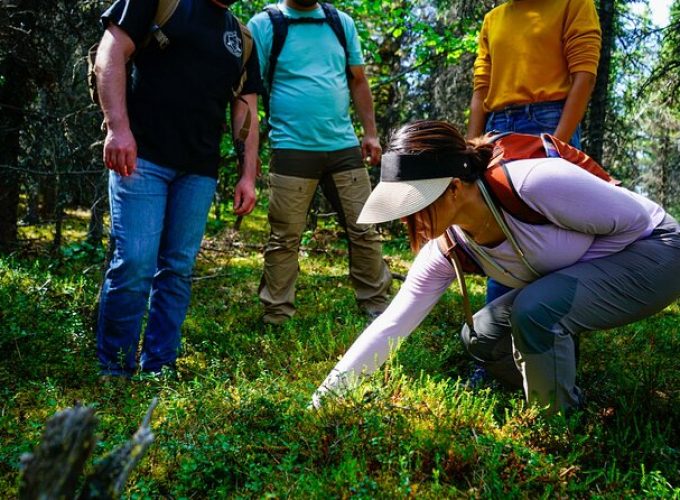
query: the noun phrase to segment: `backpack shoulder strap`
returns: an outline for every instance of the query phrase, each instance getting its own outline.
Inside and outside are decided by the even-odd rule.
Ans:
[[[337,10],[332,4],[322,2],[320,5],[329,24],[339,41],[344,50],[347,51],[347,42],[346,35]]]
[[[349,64],[349,56],[347,38],[337,9],[330,3],[321,2],[320,4],[326,18],[330,26],[342,47],[345,54],[347,79],[349,80],[353,78]]]
[[[549,222],[546,217],[533,209],[520,197],[511,181],[505,162],[500,162],[488,168],[483,175],[482,180],[487,189],[490,196],[495,204],[499,206],[505,211],[520,221],[535,225],[548,224]]]
[[[537,225],[550,223],[547,218],[534,210],[522,200],[512,183],[507,167],[508,163],[516,160],[533,158],[546,157],[543,141],[539,136],[506,132],[494,136],[489,139],[494,145],[492,157],[488,167],[484,172],[482,180],[491,198],[495,204],[520,221]]]
[[[147,45],[151,37],[155,38],[161,49],[165,48],[171,42],[161,29],[173,15],[179,4],[180,0],[158,0],[158,4],[155,16],[154,17],[154,24],[151,29],[151,34],[143,44],[143,47]]]
[[[246,102],[240,95],[247,79],[247,71],[246,66],[248,61],[251,56],[253,47],[253,40],[251,31],[235,17],[240,30],[242,43],[242,50],[239,76],[232,90],[234,99],[239,99]],[[244,143],[250,132],[252,118],[250,108],[248,108],[243,123],[234,134],[234,139]]]
[[[159,0],[157,10],[155,15],[154,22],[157,26],[161,27],[165,25],[170,18],[174,13],[181,0]]]
[[[531,264],[526,257],[513,233],[511,231],[488,191],[483,181],[477,179],[477,185],[482,196],[498,225],[501,229],[516,254],[527,268],[531,271],[535,278],[539,278],[541,276]],[[472,240],[468,243],[472,245],[476,243]],[[482,250],[481,246],[475,245],[478,246],[478,250]]]
[[[272,36],[272,43],[270,51],[266,84],[270,90],[272,85],[277,62],[283,48],[288,32],[288,23],[282,11],[277,6],[268,6],[264,9],[271,21],[273,31]]]
[[[234,16],[234,18],[238,24],[241,36],[242,46],[242,51],[240,61],[239,78],[236,84],[232,90],[235,98],[241,93],[247,77],[247,73],[246,66],[251,56],[254,45],[252,34],[250,30]]]
[[[457,243],[450,227],[437,240],[437,245],[442,253],[452,265],[456,273],[462,299],[466,325],[472,330],[474,330],[473,317],[472,313],[464,275],[464,271],[482,273],[481,269],[465,252]]]
[[[237,18],[234,17],[238,24],[241,36],[242,48],[239,76],[232,90],[234,100],[238,99],[244,102],[247,102],[240,96],[247,78],[247,64],[252,54],[254,45],[251,31]],[[248,108],[242,124],[238,127],[232,122],[233,141],[236,149],[239,163],[241,163],[245,147],[245,142],[250,132],[252,120],[252,116],[250,108]],[[233,112],[233,101],[232,103],[232,110]],[[232,112],[232,121],[234,117]]]
[[[242,69],[245,68],[246,64],[250,58],[254,46],[253,37],[251,31],[242,23],[239,20],[238,22],[242,37],[243,47],[241,66]]]

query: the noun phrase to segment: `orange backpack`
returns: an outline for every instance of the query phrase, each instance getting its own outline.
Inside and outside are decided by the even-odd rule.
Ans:
[[[545,217],[528,206],[519,196],[512,185],[506,166],[507,163],[518,160],[540,158],[562,158],[580,167],[594,175],[612,184],[619,185],[620,181],[613,179],[596,161],[580,150],[547,133],[535,135],[508,132],[494,136],[490,139],[494,146],[492,158],[484,174],[483,179],[496,203],[507,212],[521,221],[533,224],[545,224],[549,222]]]

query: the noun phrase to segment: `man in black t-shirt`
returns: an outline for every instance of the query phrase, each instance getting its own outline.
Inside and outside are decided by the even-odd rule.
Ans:
[[[104,147],[104,163],[110,171],[111,232],[116,248],[102,287],[97,334],[97,351],[102,375],[129,376],[134,373],[142,320],[148,305],[148,320],[142,347],[140,363],[142,371],[159,372],[163,366],[174,366],[180,344],[180,328],[185,317],[190,297],[191,273],[200,244],[215,188],[226,110],[232,100],[232,120],[240,125],[250,109],[252,120],[242,163],[242,174],[235,188],[234,210],[237,215],[246,215],[254,208],[258,140],[257,97],[262,88],[257,57],[250,57],[246,64],[247,80],[241,92],[242,99],[233,100],[232,89],[240,78],[243,42],[238,23],[221,0],[181,0],[172,16],[162,28],[170,43],[162,49],[154,39],[148,40],[159,0],[118,0],[101,16],[105,29],[96,58],[97,86],[107,129]],[[131,60],[132,70],[128,78],[125,64]]]

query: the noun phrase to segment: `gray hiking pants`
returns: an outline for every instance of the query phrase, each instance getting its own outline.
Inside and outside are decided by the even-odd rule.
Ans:
[[[356,221],[371,191],[370,180],[362,161],[359,147],[331,152],[313,152],[294,150],[274,150],[270,175],[269,220],[271,231],[264,253],[264,270],[259,291],[259,297],[265,308],[265,322],[294,315],[295,283],[299,272],[298,257],[300,238],[305,227],[309,208],[319,184],[336,212],[340,223],[345,229],[349,243],[349,273],[359,306],[369,313],[380,313],[387,307],[387,295],[391,282],[391,274],[382,256],[382,249],[378,234],[373,225],[359,224]]]
[[[491,302],[474,316],[475,333],[465,326],[461,335],[468,352],[497,379],[511,387],[523,387],[527,401],[549,406],[550,412],[578,407],[580,391],[575,384],[576,369],[574,336],[582,332],[613,328],[645,318],[659,311],[680,297],[680,226],[673,218],[668,215],[649,237],[634,243],[616,254],[573,265],[547,275],[521,289],[517,289]]]

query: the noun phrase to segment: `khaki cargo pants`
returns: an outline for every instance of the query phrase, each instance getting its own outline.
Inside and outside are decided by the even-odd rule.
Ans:
[[[280,149],[273,151],[269,177],[270,191],[268,219],[272,229],[264,253],[264,270],[258,294],[265,308],[263,320],[268,323],[279,323],[294,315],[295,283],[299,272],[298,255],[300,239],[306,225],[308,211],[318,185],[322,186],[324,194],[338,214],[339,221],[345,230],[349,241],[349,273],[359,306],[370,314],[381,313],[388,304],[387,294],[391,283],[391,275],[383,258],[378,234],[372,225],[357,224],[356,220],[371,190],[368,174],[362,162],[360,149],[356,147],[332,152],[320,152]]]

